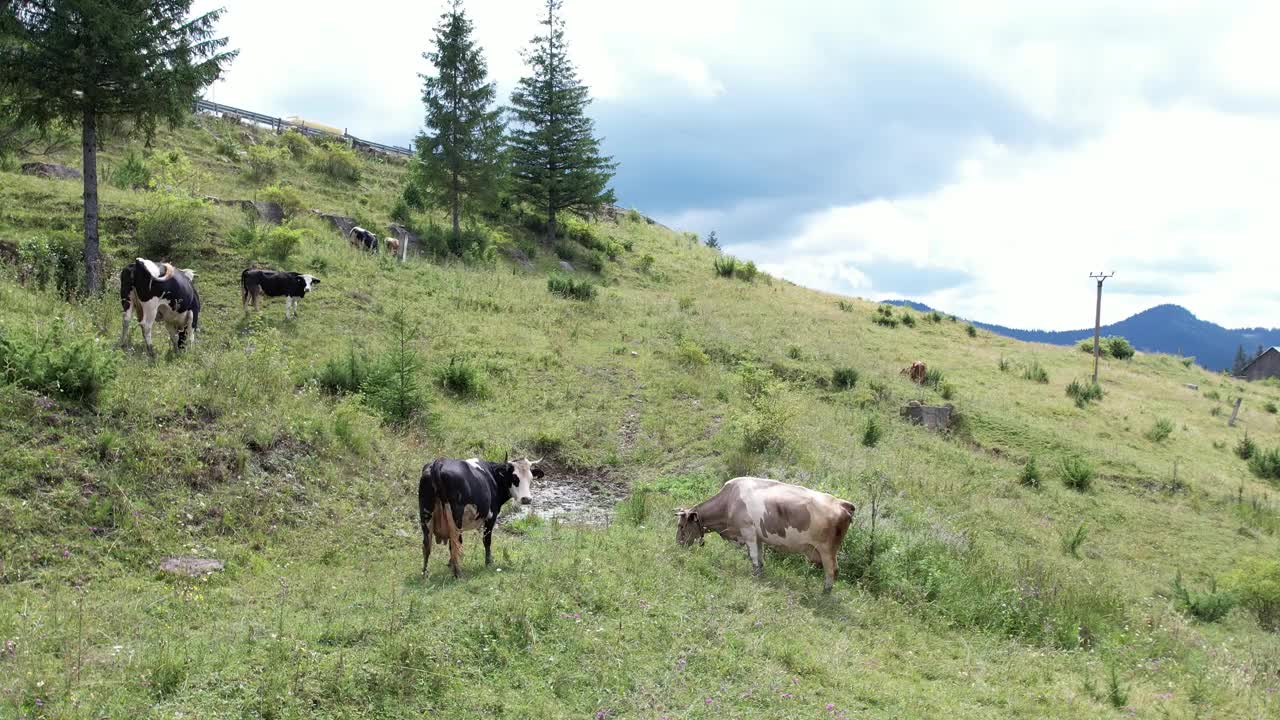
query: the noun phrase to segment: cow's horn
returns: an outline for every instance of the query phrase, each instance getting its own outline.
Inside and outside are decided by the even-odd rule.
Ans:
[[[528,461],[531,466],[538,463],[542,462],[543,458],[540,458],[537,460]]]
[[[504,454],[504,463],[509,462],[509,451],[505,451]]]

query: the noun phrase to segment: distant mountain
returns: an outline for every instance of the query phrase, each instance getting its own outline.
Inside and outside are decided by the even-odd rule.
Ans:
[[[1280,344],[1280,329],[1258,328],[1229,329],[1198,318],[1185,308],[1171,304],[1163,304],[1148,309],[1119,322],[1102,326],[1101,335],[1121,335],[1142,351],[1168,353],[1195,357],[1198,364],[1212,370],[1230,369],[1238,346],[1243,346],[1251,359],[1259,346],[1268,347]],[[1026,330],[973,321],[974,325],[998,334],[1026,341],[1060,345],[1072,345],[1093,335],[1092,328],[1067,331]],[[888,304],[916,309],[921,312],[929,312],[934,309],[917,302],[906,300],[891,300]]]

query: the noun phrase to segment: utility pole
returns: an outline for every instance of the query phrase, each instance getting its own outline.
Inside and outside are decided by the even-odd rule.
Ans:
[[[1096,385],[1098,378],[1098,366],[1100,354],[1100,312],[1103,284],[1106,279],[1114,276],[1114,271],[1110,273],[1091,273],[1089,278],[1097,280],[1097,295],[1095,319],[1094,350],[1094,360],[1093,381]]]

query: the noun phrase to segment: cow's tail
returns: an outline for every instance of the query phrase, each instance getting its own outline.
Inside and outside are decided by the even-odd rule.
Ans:
[[[247,275],[249,271],[249,267],[242,271],[240,281],[241,279],[242,297],[242,305],[247,301],[249,293],[247,283]]]

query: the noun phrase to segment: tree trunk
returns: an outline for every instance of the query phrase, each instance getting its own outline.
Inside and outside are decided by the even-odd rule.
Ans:
[[[556,211],[554,207],[548,207],[548,218],[546,231],[547,233],[547,240],[548,246],[554,247],[557,236],[557,230]]]
[[[453,176],[453,187],[451,200],[452,222],[452,229],[455,247],[460,247],[461,243],[460,226],[460,194],[458,191],[458,176],[456,171]]]
[[[96,134],[96,118],[92,110],[87,110],[82,121],[82,137],[84,232],[85,239],[83,256],[85,264],[84,289],[87,295],[95,295],[101,290],[98,215],[97,145]]]

